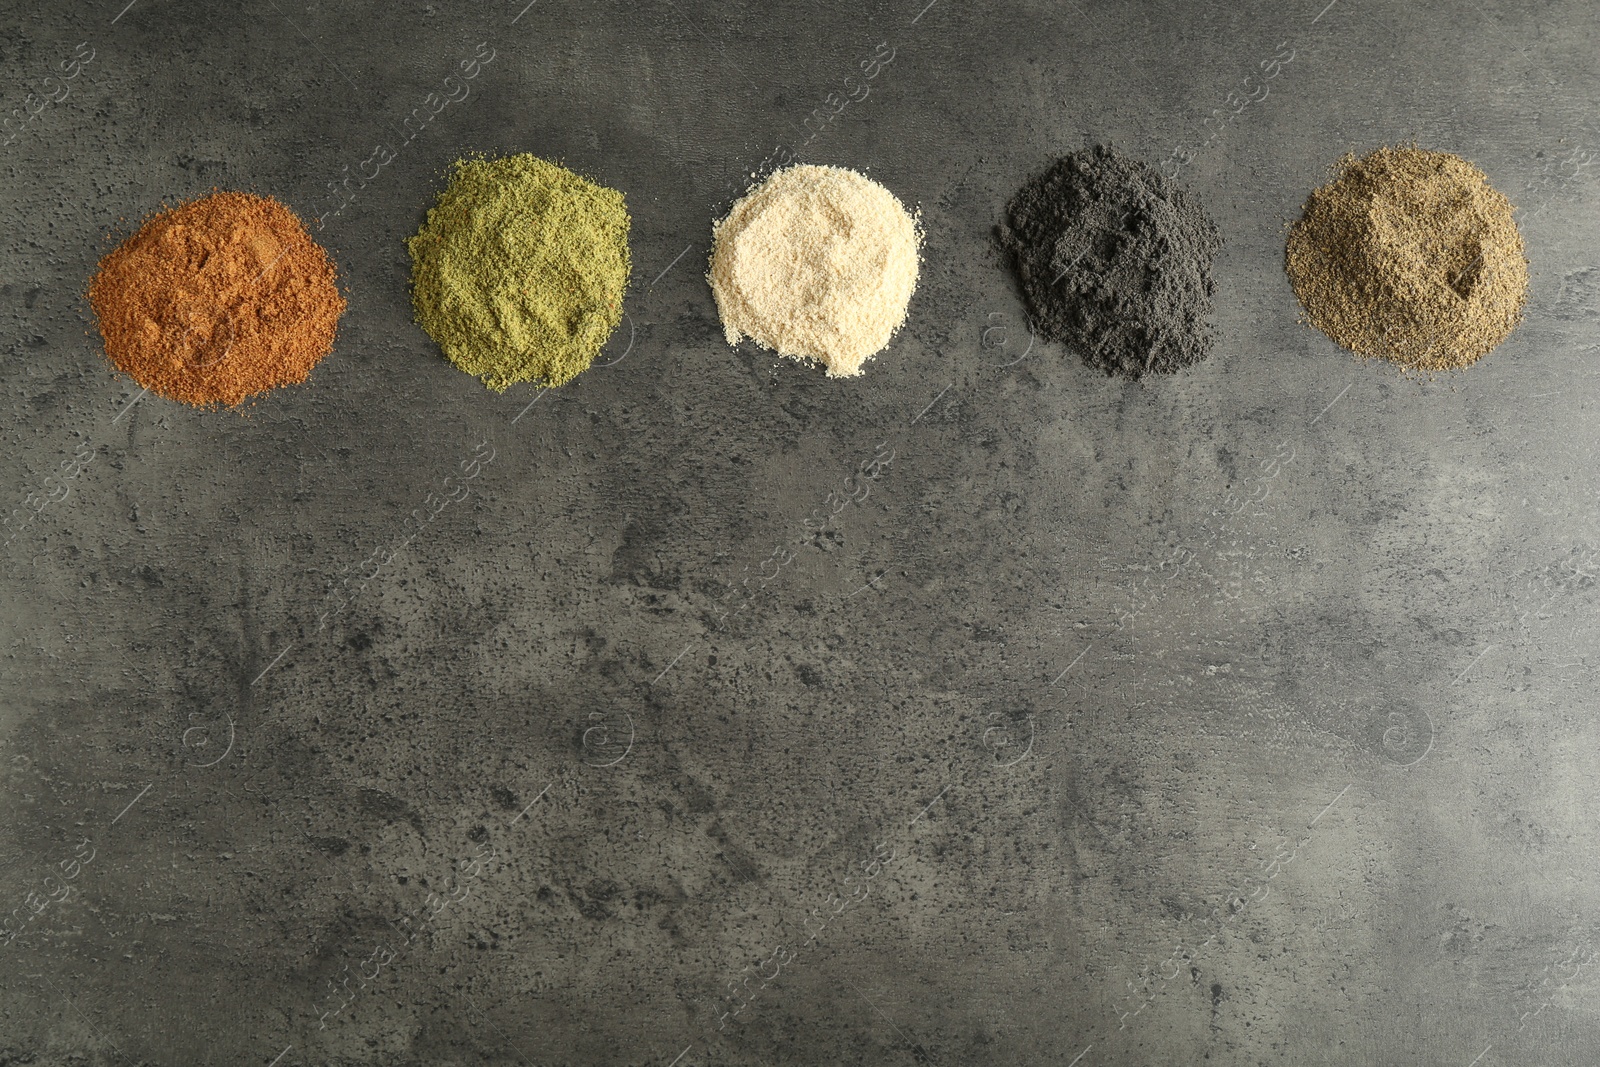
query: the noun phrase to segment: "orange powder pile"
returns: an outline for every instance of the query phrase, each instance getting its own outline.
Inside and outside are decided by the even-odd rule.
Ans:
[[[232,405],[277,386],[301,383],[332,347],[338,320],[345,308],[330,259],[289,209],[272,198],[222,191],[157,213],[101,261],[88,291],[110,361],[140,385],[161,396],[197,406]]]

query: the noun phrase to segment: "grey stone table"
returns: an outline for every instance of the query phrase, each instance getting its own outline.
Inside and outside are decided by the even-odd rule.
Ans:
[[[0,1064],[780,1064],[1589,1063],[1600,1061],[1600,864],[1595,392],[1600,25],[1584,2],[1250,3],[703,2],[249,3],[119,0],[0,12],[3,112],[21,111],[0,154],[5,548],[0,750]],[[1422,382],[1353,358],[1301,324],[1281,268],[1284,226],[1340,154],[1412,139],[1474,160],[1519,206],[1534,278],[1526,323],[1469,372]],[[307,382],[235,411],[199,412],[146,395],[106,366],[82,292],[98,257],[151,211],[216,187],[272,193],[320,225],[351,302],[335,350]],[[605,362],[563,389],[493,394],[449,365],[409,318],[405,248],[451,161],[471,152],[534,151],[625,191],[633,214],[635,281]],[[1033,343],[990,230],[1010,192],[1060,153],[1103,140],[1179,173],[1223,231],[1214,356],[1177,377],[1133,383],[1099,377],[1055,344]],[[721,338],[704,272],[712,220],[781,153],[865,170],[922,213],[926,265],[907,328],[861,378],[845,381]]]

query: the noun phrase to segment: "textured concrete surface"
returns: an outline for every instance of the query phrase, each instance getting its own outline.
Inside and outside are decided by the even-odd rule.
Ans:
[[[4,111],[62,92],[0,151],[5,612],[0,613],[0,1064],[751,1064],[1592,1063],[1600,1061],[1600,839],[1596,832],[1596,323],[1596,13],[1589,3],[798,3],[200,3],[120,0],[0,11]],[[1527,323],[1469,373],[1425,382],[1355,360],[1300,324],[1281,266],[1283,227],[1338,154],[1410,138],[1473,159],[1519,205],[1534,277]],[[105,366],[81,292],[98,256],[148,211],[215,186],[272,193],[322,225],[351,301],[336,350],[307,383],[237,412],[198,413],[145,396]],[[607,363],[560,391],[492,394],[448,365],[408,318],[405,248],[450,160],[469,150],[540,152],[627,192],[634,216],[635,284]],[[1220,225],[1218,351],[1193,371],[1136,385],[1105,379],[1029,335],[989,231],[1008,195],[1056,154],[1103,139],[1179,173]],[[860,380],[843,381],[721,341],[703,272],[711,222],[777,150],[866,170],[923,212],[927,266],[908,329]]]

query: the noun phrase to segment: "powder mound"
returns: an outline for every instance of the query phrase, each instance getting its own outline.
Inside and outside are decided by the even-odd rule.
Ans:
[[[622,192],[595,184],[554,163],[524,153],[490,160],[461,160],[418,233],[407,242],[413,261],[412,292],[416,320],[454,364],[500,393],[516,383],[532,381],[560,387],[588,368],[622,318],[622,300],[631,273],[630,219]]]
[[[708,277],[729,344],[737,345],[744,336],[784,356],[823,363],[828,377],[860,376],[864,361],[883,349],[903,323],[917,282],[921,236],[915,220],[888,189],[854,171],[840,167],[799,165],[779,170],[733,205],[728,216],[716,224]]]
[[[245,193],[223,191],[157,213],[101,261],[87,292],[111,362],[143,387],[163,397],[198,406],[233,405],[273,387],[304,382],[315,365],[331,351],[338,319],[347,305],[337,290],[332,263],[293,213],[277,200]]]
[[[1136,379],[1147,373],[1171,373],[1206,358],[1211,344],[1212,261],[1222,242],[1216,227],[1196,202],[1152,168],[1103,144],[1068,155],[1028,182],[1011,199],[997,234],[1001,246],[1011,255],[1036,334],[1077,350],[1089,366]]]
[[[1509,200],[1491,186],[1484,172],[1454,154],[1404,146],[1378,149],[1359,159],[1347,155],[1334,167],[1335,179],[1311,193],[1288,237],[1285,268],[1309,321],[1340,345],[1363,356],[1388,359],[1413,370],[1431,371],[1466,367],[1499,345],[1521,320],[1528,283],[1528,264]]]

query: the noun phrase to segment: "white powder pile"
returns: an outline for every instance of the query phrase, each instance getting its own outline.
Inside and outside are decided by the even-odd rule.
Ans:
[[[885,347],[905,320],[908,303],[916,285],[921,235],[916,222],[891,192],[859,173],[839,167],[799,165],[776,172],[734,205],[727,218],[716,224],[708,277],[729,344],[736,345],[745,336],[783,356],[823,362],[829,377],[859,376],[864,361]]]

